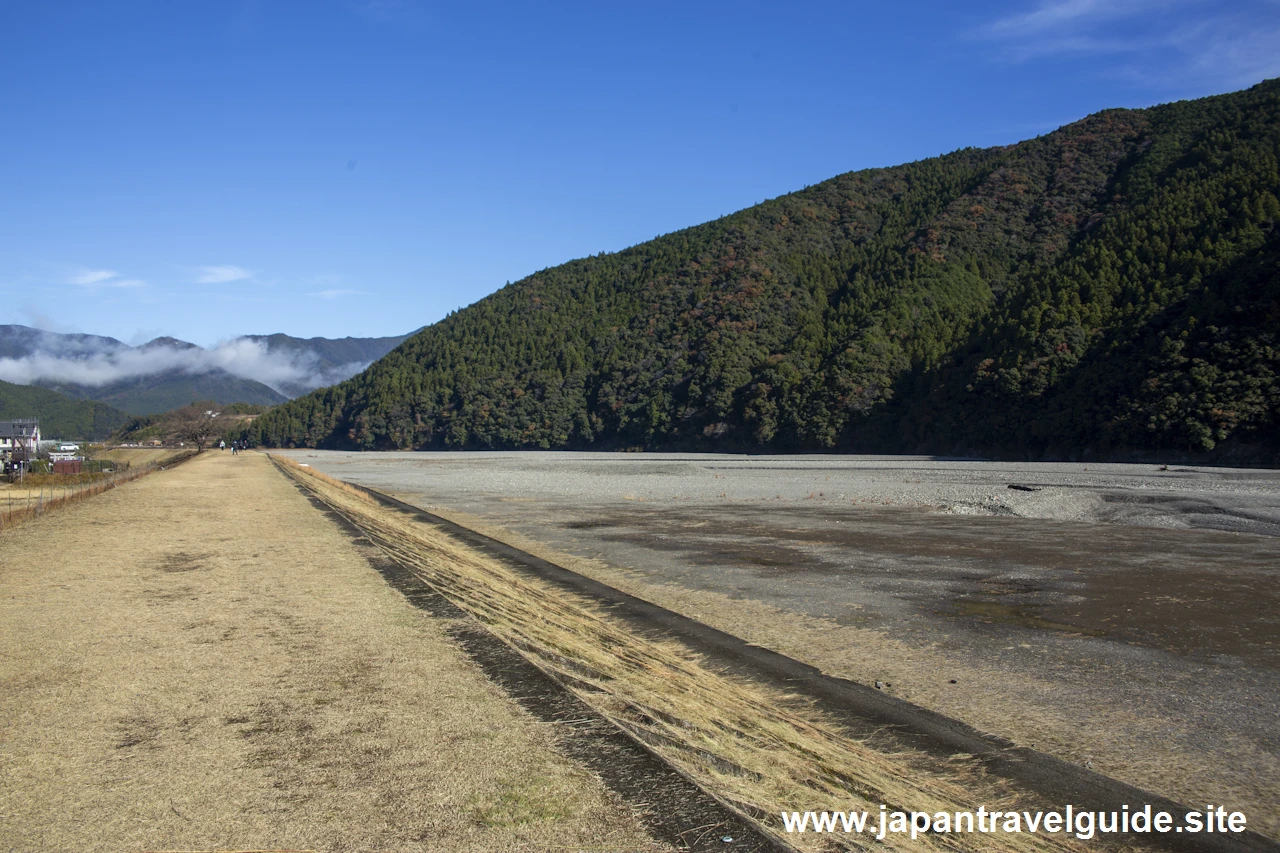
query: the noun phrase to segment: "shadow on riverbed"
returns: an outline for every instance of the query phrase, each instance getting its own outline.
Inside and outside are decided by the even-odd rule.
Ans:
[[[905,607],[958,620],[1007,624],[1031,630],[1072,632],[1199,657],[1235,656],[1255,665],[1276,666],[1280,661],[1280,539],[1207,530],[1170,530],[1010,518],[962,517],[893,508],[844,510],[687,507],[674,509],[639,508],[625,513],[595,513],[561,523],[568,530],[589,531],[590,538],[621,546],[638,566],[641,551],[671,555],[650,558],[681,583],[707,589],[733,588],[744,595],[839,619],[843,604],[890,614]]]

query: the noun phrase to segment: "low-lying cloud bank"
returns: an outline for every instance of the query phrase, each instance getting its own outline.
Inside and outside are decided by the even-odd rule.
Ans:
[[[37,352],[17,358],[0,358],[0,380],[21,385],[58,383],[95,388],[177,370],[193,375],[224,372],[240,378],[258,381],[289,397],[344,380],[364,369],[370,362],[356,362],[334,366],[322,366],[316,356],[310,352],[273,350],[259,341],[239,337],[208,349],[164,343],[154,343],[139,347],[77,344],[69,347],[50,339]]]

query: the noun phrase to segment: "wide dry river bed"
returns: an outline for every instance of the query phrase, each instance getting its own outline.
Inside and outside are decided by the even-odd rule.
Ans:
[[[893,457],[536,453],[356,453],[289,450],[287,455],[337,477],[395,495],[624,589],[849,679],[875,685],[938,712],[1195,806],[1212,803],[1245,809],[1253,829],[1280,837],[1280,556],[1280,471],[1175,466],[975,462]]]

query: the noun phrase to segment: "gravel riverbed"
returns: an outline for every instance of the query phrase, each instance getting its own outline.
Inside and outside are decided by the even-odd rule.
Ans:
[[[529,453],[352,453],[300,450],[287,454],[332,475],[394,494],[630,592],[851,680],[874,684],[917,704],[1187,803],[1234,803],[1250,815],[1250,827],[1280,837],[1280,532],[1280,471],[1145,464],[1003,463],[894,457]]]

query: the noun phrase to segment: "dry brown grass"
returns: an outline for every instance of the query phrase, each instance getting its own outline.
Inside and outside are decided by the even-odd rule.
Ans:
[[[946,765],[913,753],[886,754],[872,744],[849,736],[813,709],[777,691],[714,671],[679,644],[640,637],[590,602],[518,572],[499,561],[461,545],[435,527],[352,494],[352,488],[299,466],[281,465],[282,469],[359,527],[370,539],[543,669],[567,684],[584,700],[731,807],[758,821],[762,828],[794,846],[818,851],[833,842],[833,836],[783,835],[776,815],[782,810],[877,810],[881,803],[892,809],[955,812],[983,804],[1014,805],[1018,795],[962,757]],[[1029,834],[1018,836],[926,836],[915,841],[889,836],[886,849],[1015,851],[1082,849],[1084,845],[1066,838]]]
[[[108,474],[52,475],[34,475],[0,490],[0,535],[9,534],[17,526],[72,504],[101,494],[158,470],[160,466],[154,463],[146,463]]]
[[[449,623],[417,610],[370,568],[364,548],[322,514],[259,454],[210,454],[26,525],[0,547],[0,848],[7,851],[292,850],[334,851],[519,851],[611,849],[656,853],[658,849],[597,779],[557,752],[556,729],[533,720],[486,679],[445,633]]]
[[[55,486],[60,487],[77,486],[91,483],[108,477],[109,473],[91,472],[83,472],[76,474],[41,473],[28,474],[17,483],[11,483],[10,487],[25,485],[27,489]]]
[[[92,458],[109,460],[119,462],[126,462],[132,465],[154,464],[163,465],[172,457],[191,452],[191,448],[162,447],[156,448],[134,448],[114,447],[116,448],[96,449],[92,452]]]
[[[346,496],[351,497],[371,505],[377,504],[375,500],[365,491],[315,469],[305,463],[299,463],[289,457],[281,456],[271,456],[274,461],[294,475],[301,474],[306,474],[324,483],[331,488],[340,491]]]

